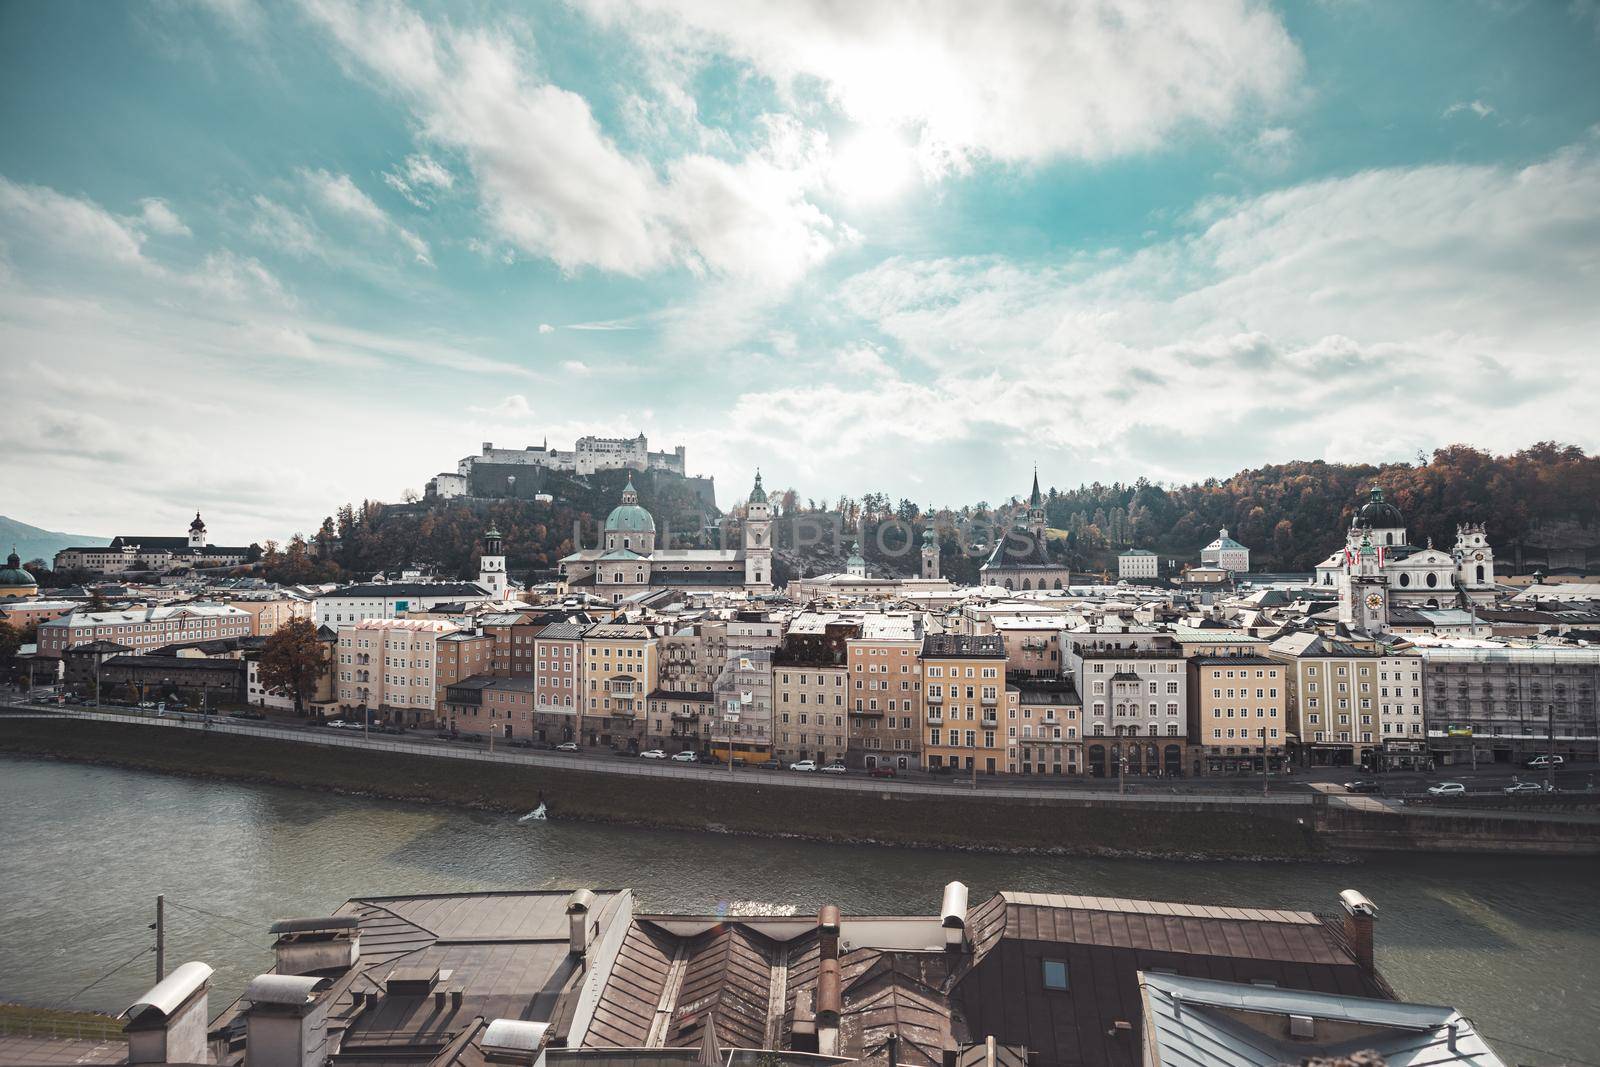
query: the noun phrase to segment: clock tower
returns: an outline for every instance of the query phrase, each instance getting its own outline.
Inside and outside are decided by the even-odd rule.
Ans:
[[[1370,536],[1363,536],[1348,567],[1348,573],[1340,605],[1340,620],[1348,625],[1371,634],[1377,634],[1388,630],[1388,579],[1383,570],[1379,549],[1372,545]]]

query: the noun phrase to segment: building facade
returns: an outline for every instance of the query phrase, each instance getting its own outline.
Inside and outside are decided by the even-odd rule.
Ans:
[[[1153,580],[1159,578],[1159,559],[1155,553],[1144,549],[1130,549],[1119,554],[1118,559],[1118,578],[1125,580]]]
[[[185,536],[142,536],[118,535],[106,546],[70,547],[57,552],[52,569],[59,571],[85,571],[98,574],[114,574],[145,571],[164,572],[180,567],[199,569],[237,566],[258,561],[262,554],[261,546],[215,546],[208,543],[205,525],[198,511]]]
[[[474,582],[374,582],[342,587],[316,598],[313,616],[316,625],[340,628],[371,619],[395,619],[407,614],[430,611],[442,605],[472,606],[492,603],[495,597]]]
[[[899,771],[921,767],[924,705],[923,667],[920,658],[925,628],[922,616],[909,612],[868,613],[860,619],[859,632],[846,639],[846,660],[848,671],[850,730],[848,764],[868,768],[887,765]]]
[[[582,636],[580,690],[582,704],[580,725],[586,745],[612,746],[627,751],[641,751],[645,734],[648,695],[658,688],[658,665],[656,639],[646,626],[626,623],[602,623],[586,628]]]
[[[38,626],[38,650],[41,655],[59,657],[69,647],[98,640],[110,640],[129,647],[136,653],[148,652],[172,644],[252,636],[253,618],[250,613],[229,605],[205,603],[186,604],[95,612],[78,611],[43,622]]]
[[[1365,648],[1320,634],[1300,633],[1283,636],[1269,646],[1268,655],[1285,663],[1286,709],[1291,758],[1303,765],[1360,765],[1373,759],[1370,754],[1380,743],[1379,654]]]
[[[1230,574],[1244,573],[1249,571],[1249,560],[1250,550],[1246,546],[1230,537],[1226,527],[1220,529],[1218,538],[1203,548],[1200,554],[1201,566],[1216,567]]]
[[[1019,514],[1010,529],[999,533],[994,547],[980,568],[981,583],[1016,591],[1062,590],[1070,586],[1070,571],[1065,565],[1052,559],[1049,554],[1045,505],[1035,473],[1025,515]]]
[[[1005,771],[1007,750],[1002,729],[1002,707],[1007,705],[1005,674],[1006,649],[1000,637],[944,634],[925,636],[922,647],[925,713],[924,755],[926,768],[995,774]]]
[[[1282,771],[1286,759],[1288,695],[1283,661],[1264,656],[1238,655],[1230,656],[1200,656],[1189,660],[1189,703],[1188,732],[1193,745],[1190,761],[1192,772],[1198,775],[1219,775],[1255,771]]]
[[[1013,672],[1008,676],[1009,686],[1016,694],[1015,706],[1009,709],[1006,726],[1007,768],[1008,773],[1078,776],[1083,773],[1081,727],[1082,702],[1070,678]]]
[[[369,711],[384,719],[410,728],[435,725],[445,684],[459,680],[453,677],[442,679],[436,670],[440,639],[458,630],[452,623],[435,620],[411,619],[370,619],[340,627],[337,647],[338,701],[341,714],[365,716]]]
[[[1451,764],[1472,763],[1475,748],[1477,762],[1517,763],[1552,751],[1570,761],[1594,759],[1597,749],[1597,726],[1600,722],[1600,647],[1421,648],[1423,702],[1427,711],[1426,733],[1429,750],[1437,762]]]

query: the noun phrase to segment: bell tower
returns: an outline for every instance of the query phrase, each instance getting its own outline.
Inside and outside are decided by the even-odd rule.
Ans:
[[[495,600],[506,600],[509,586],[501,535],[493,523],[484,533],[484,550],[480,557],[479,585],[492,594]]]
[[[924,531],[921,549],[921,577],[925,579],[940,579],[940,564],[939,547],[935,530],[931,525]]]
[[[206,527],[198,511],[189,527],[188,538],[188,544],[191,549],[205,548],[206,544]]]
[[[758,469],[753,488],[748,499],[746,513],[743,524],[743,542],[745,562],[745,590],[753,594],[771,593],[773,588],[772,570],[771,513],[770,506]]]

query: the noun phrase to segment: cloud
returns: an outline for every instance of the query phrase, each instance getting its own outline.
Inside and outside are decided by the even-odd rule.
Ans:
[[[565,360],[561,365],[562,371],[569,375],[577,377],[587,376],[592,373],[591,369],[583,360]]]
[[[449,191],[454,188],[455,178],[452,172],[426,154],[412,154],[394,170],[387,172],[383,175],[384,181],[416,207],[425,209],[431,207],[439,193]]]
[[[532,409],[526,397],[520,394],[514,394],[506,397],[498,403],[489,407],[472,407],[468,409],[474,414],[499,418],[524,419],[532,415]]]
[[[864,477],[892,477],[892,458],[937,426],[943,445],[1002,441],[1009,451],[1046,450],[1090,476],[1124,476],[1130,468],[1169,478],[1213,474],[1219,455],[1255,463],[1263,457],[1398,458],[1468,435],[1484,447],[1522,448],[1531,424],[1543,435],[1594,447],[1593,390],[1569,387],[1592,376],[1591,338],[1600,334],[1600,308],[1589,291],[1600,270],[1600,152],[1585,144],[1526,167],[1447,165],[1369,171],[1206,207],[1190,234],[1127,253],[1027,264],[1002,257],[896,258],[840,282],[832,299],[873,341],[866,353],[894,352],[905,373],[890,379],[777,382],[742,395],[726,425],[727,441],[806,455],[820,470],[849,461]],[[871,367],[854,346],[838,360]]]
[[[538,332],[541,334],[548,334],[556,332],[556,327],[547,323],[540,323],[538,327]]]
[[[978,5],[930,5],[907,0],[854,4],[801,0],[780,4],[751,4],[735,0],[589,0],[587,7],[599,20],[632,31],[646,48],[733,55],[775,81],[793,97],[803,97],[809,78],[820,83],[829,101],[856,123],[873,128],[901,127],[915,131],[924,168],[931,173],[964,168],[979,158],[1022,164],[1063,157],[1097,160],[1156,148],[1184,123],[1223,127],[1251,108],[1273,108],[1295,84],[1303,61],[1280,18],[1264,4],[1246,0],[1200,4],[1154,0],[1092,0],[1076,3],[1041,0],[1004,0]]]
[[[1462,113],[1470,111],[1475,116],[1481,119],[1487,118],[1495,113],[1495,108],[1480,100],[1475,99],[1467,102],[1455,102],[1445,109],[1442,117],[1449,118]]]
[[[345,174],[334,174],[322,169],[304,169],[299,173],[315,198],[328,210],[360,223],[381,234],[394,236],[412,253],[416,261],[431,266],[432,262],[428,244],[417,235],[394,220],[365,193]]]
[[[307,0],[310,12],[356,67],[408,103],[427,141],[460,154],[471,168],[484,213],[496,239],[525,253],[550,259],[569,273],[589,268],[637,276],[674,266],[738,276],[776,286],[789,284],[849,237],[805,196],[819,178],[813,145],[799,145],[793,128],[781,122],[768,123],[766,140],[735,161],[694,153],[666,161],[660,171],[647,160],[628,155],[604,132],[584,97],[533,76],[528,60],[510,33],[487,28],[467,29],[432,24],[400,4]]]
[[[209,297],[237,303],[259,298],[279,306],[292,307],[296,302],[276,276],[253,257],[240,256],[226,250],[207,254],[198,271],[192,275],[191,282],[197,290]]]
[[[191,231],[173,211],[165,200],[158,198],[147,198],[141,202],[141,221],[146,231],[171,236],[191,236]]]
[[[302,212],[287,207],[262,195],[256,195],[252,201],[254,213],[247,230],[250,236],[272,248],[298,259],[304,259],[323,254],[323,242],[314,222]]]
[[[143,253],[144,234],[137,224],[121,219],[89,200],[65,195],[47,187],[15,183],[0,176],[0,215],[8,235],[51,250],[55,254],[72,258],[154,269]]]

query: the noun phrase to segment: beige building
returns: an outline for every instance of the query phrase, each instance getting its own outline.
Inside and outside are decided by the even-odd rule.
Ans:
[[[313,606],[310,601],[291,596],[257,597],[228,596],[222,602],[249,614],[252,618],[250,635],[260,637],[269,636],[288,623],[296,619],[313,619]]]
[[[1048,775],[1080,775],[1083,771],[1081,729],[1082,701],[1071,681],[1065,678],[1013,673],[1009,676],[1017,697],[1014,705],[1008,707],[1006,728],[1007,768],[1009,773]]]
[[[369,619],[340,628],[337,648],[338,700],[340,711],[346,714],[372,711],[379,717],[412,727],[436,724],[439,702],[443,689],[437,667],[440,639],[458,631],[452,623],[434,620],[406,619]]]
[[[582,672],[579,678],[582,703],[580,729],[587,745],[611,745],[638,752],[646,731],[647,696],[658,688],[657,640],[648,627],[639,624],[601,623],[585,629],[582,639]]]
[[[535,681],[536,702],[540,709],[574,717],[574,730],[577,729],[576,717],[580,716],[584,704],[583,683],[583,636],[588,624],[573,622],[559,622],[544,626],[526,638],[531,644],[527,664]]]
[[[850,675],[848,641],[861,632],[859,624],[837,620],[825,624],[820,631],[790,633],[772,657],[775,757],[784,762],[802,759],[827,760],[852,756],[852,727],[861,717],[849,715]],[[858,759],[851,765],[862,766]]]
[[[43,656],[59,657],[70,647],[99,640],[111,641],[127,647],[136,653],[148,653],[167,645],[251,636],[253,620],[249,613],[230,605],[198,602],[167,606],[130,608],[97,612],[77,611],[40,623],[37,633],[38,652]]]
[[[921,655],[924,626],[921,614],[906,612],[863,615],[859,634],[847,641],[847,661],[850,677],[850,749],[847,759],[850,765],[870,768],[886,765],[900,771],[922,766],[923,686]]]
[[[1000,637],[943,634],[924,637],[922,648],[925,712],[924,759],[927,769],[952,768],[961,772],[1003,773],[1006,768],[1007,750],[1002,730],[1002,707],[1018,699],[1015,689],[1008,696],[1005,681],[1006,652]]]
[[[1282,660],[1252,655],[1199,656],[1189,661],[1189,733],[1192,744],[1190,761],[1192,772],[1209,776],[1262,769],[1281,770],[1287,753],[1287,716],[1288,690],[1285,679],[1288,669]]]
[[[1359,765],[1380,743],[1379,655],[1360,646],[1315,633],[1292,633],[1270,644],[1268,656],[1286,663],[1286,719],[1292,758],[1303,765]]]

